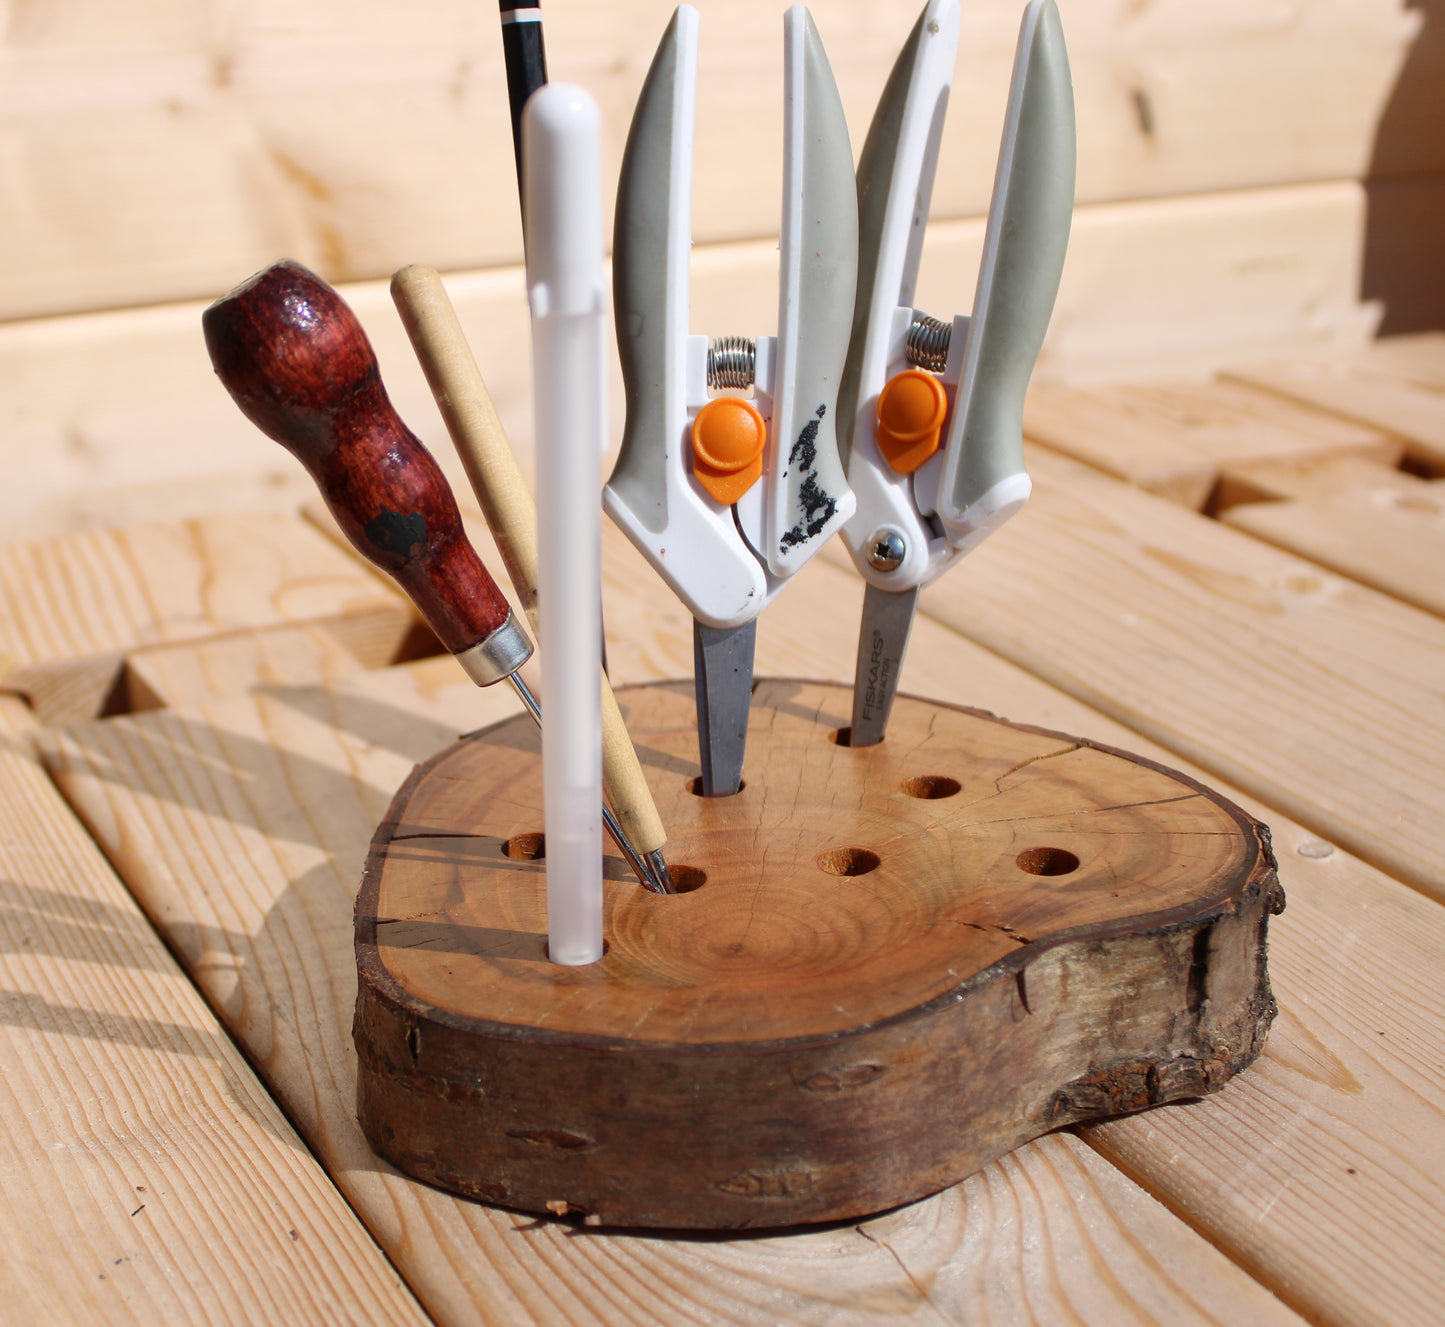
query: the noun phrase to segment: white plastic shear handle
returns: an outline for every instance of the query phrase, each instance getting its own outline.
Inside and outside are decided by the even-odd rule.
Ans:
[[[857,213],[846,121],[825,54],[807,10],[795,5],[785,17],[785,139],[779,336],[757,341],[756,408],[768,420],[760,481],[739,500],[725,504],[700,483],[693,469],[692,421],[707,402],[707,339],[687,332],[693,137],[698,31],[697,10],[679,6],[654,58],[637,107],[623,160],[614,238],[614,299],[628,415],[619,460],[604,491],[604,507],[703,625],[724,630],[750,623],[804,562],[852,515],[853,501],[837,451],[836,396],[856,282]]]
[[[931,582],[1020,508],[1031,490],[1022,455],[1022,403],[1057,294],[1071,220],[1075,167],[1075,130],[1071,78],[1055,0],[1030,0],[1022,22],[972,317],[955,317],[942,381],[949,406],[940,451],[911,474],[894,470],[878,446],[878,400],[887,382],[909,366],[906,350],[923,235],[960,26],[958,0],[931,0],[918,21],[883,94],[859,164],[860,276],[853,337],[839,405],[850,420],[843,433],[846,465],[858,508],[843,534],[861,574],[874,586],[897,594]],[[876,555],[881,536],[897,535],[888,559]]]

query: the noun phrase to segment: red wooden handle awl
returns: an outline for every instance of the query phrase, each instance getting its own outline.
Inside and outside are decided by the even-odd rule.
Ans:
[[[248,418],[297,457],[312,475],[335,518],[360,553],[397,580],[447,649],[460,656],[474,679],[484,684],[508,675],[528,657],[532,646],[511,616],[507,602],[464,534],[456,502],[438,463],[399,418],[384,391],[375,355],[355,315],[331,287],[296,262],[283,261],[254,276],[206,310],[202,319],[208,350],[219,378]]]

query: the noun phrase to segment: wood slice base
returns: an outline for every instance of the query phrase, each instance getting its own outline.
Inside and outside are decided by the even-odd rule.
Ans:
[[[666,853],[683,892],[662,897],[642,891],[619,856],[607,858],[606,956],[587,968],[563,968],[547,961],[539,740],[533,724],[520,716],[457,744],[413,772],[375,836],[357,906],[359,1113],[377,1152],[417,1179],[523,1211],[582,1214],[592,1224],[679,1228],[765,1227],[857,1217],[936,1192],[1046,1130],[1214,1091],[1256,1057],[1275,1011],[1266,971],[1267,916],[1283,907],[1266,828],[1196,781],[1137,757],[979,712],[899,696],[885,743],[861,750],[839,744],[852,693],[836,684],[760,681],[753,698],[745,789],[729,799],[696,796],[696,728],[690,682],[625,689],[618,694],[670,836]]]

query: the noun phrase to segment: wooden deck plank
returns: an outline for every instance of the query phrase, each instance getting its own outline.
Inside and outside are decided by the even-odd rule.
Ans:
[[[1399,1046],[1363,1025],[1380,1002],[1406,1000],[1445,950],[1439,907],[1338,850],[1325,859],[1299,855],[1299,847],[1322,850],[1311,833],[1244,799],[1275,826],[1292,907],[1276,924],[1273,965],[1284,1013],[1257,1072],[1211,1101],[1110,1126],[1119,1136],[1094,1140],[1152,1189],[1318,1322],[1430,1322],[1431,1286],[1442,1271],[1438,1252],[1420,1248],[1417,1232],[1439,1224],[1445,1161],[1425,1143],[1441,1131],[1433,1106],[1422,1118],[1417,1104],[1434,1096],[1430,1075],[1445,1041],[1437,1017],[1416,1017]],[[1111,722],[924,618],[919,622],[905,685],[916,691],[970,703],[1169,757]],[[333,716],[354,705],[376,740],[415,741],[420,755],[498,706],[496,693],[477,693],[444,658],[347,683],[351,700],[322,692],[294,693],[293,702]],[[790,594],[790,611],[764,615],[758,665],[768,672],[846,676],[861,591],[852,575],[820,564]],[[614,670],[621,676],[679,675],[690,665],[687,617],[669,596],[654,592],[633,557],[609,539],[608,605]],[[1384,1233],[1385,1245],[1355,1241],[1340,1227],[1367,1220]],[[1331,1202],[1338,1216],[1327,1240],[1318,1236],[1321,1202]],[[1133,1131],[1167,1127],[1167,1146],[1142,1145]],[[1401,1178],[1398,1140],[1409,1138],[1413,1178]],[[1348,935],[1350,963],[1330,963],[1331,945]],[[1221,1174],[1216,1157],[1230,1146],[1237,1164]],[[957,1251],[948,1262],[950,1276],[973,1263]],[[1401,1183],[1410,1186],[1415,1209],[1400,1210]],[[1400,967],[1399,932],[1415,938]],[[95,782],[93,797],[123,797]],[[1341,1173],[1353,1188],[1339,1192]]]
[[[306,621],[367,623],[369,630],[404,634],[415,614],[400,596],[354,559],[344,557],[298,517],[274,515],[227,516],[80,532],[54,539],[0,546],[0,686],[26,696],[41,721],[59,723],[101,714],[127,651]]]
[[[1029,438],[1179,504],[1202,510],[1224,472],[1233,464],[1267,459],[1309,461],[1344,455],[1394,465],[1403,447],[1378,429],[1342,420],[1236,384],[1207,381],[1101,385],[1075,388],[1043,384],[1031,390],[1025,406],[1025,434]]]
[[[1433,481],[1396,469],[1406,444],[1392,435],[1239,383],[1215,381],[1073,388],[1044,384],[1031,391],[1025,414],[1026,435],[1034,441],[1172,502],[1213,513],[1230,525],[1431,613],[1445,611],[1439,572],[1445,553],[1445,506]]]
[[[1342,487],[1291,500],[1244,503],[1227,508],[1218,516],[1223,522],[1427,612],[1445,616],[1445,485],[1386,470],[1383,482],[1351,488]]]
[[[425,1322],[415,1301],[288,1123],[28,750],[33,723],[18,698],[0,696],[0,1050],[6,1070],[0,1080],[0,1297],[6,1322],[97,1324],[195,1324],[350,1321],[388,1324]]]
[[[1385,429],[1405,440],[1411,453],[1437,473],[1445,472],[1445,332],[1436,331],[1384,338],[1372,345],[1257,363],[1242,363],[1227,370],[1225,376],[1332,412],[1344,418]]]
[[[655,1322],[676,1320],[862,1324],[918,1319],[1115,1322],[1296,1322],[1294,1315],[1118,1172],[1064,1135],[1038,1141],[948,1193],[869,1223],[758,1239],[703,1241],[585,1233],[463,1202],[415,1184],[374,1161],[353,1120],[355,1058],[348,1032],[354,979],[349,915],[366,843],[392,792],[411,767],[458,732],[510,711],[515,703],[499,689],[478,693],[446,658],[350,680],[339,688],[264,691],[187,715],[161,712],[106,721],[57,735],[50,749],[54,769],[117,865],[156,916],[302,1130],[432,1312],[443,1322]],[[646,625],[628,621],[627,636],[647,635]]]
[[[1270,968],[1281,1011],[1259,1062],[1220,1093],[1197,1104],[1160,1110],[1083,1131],[1085,1137],[1314,1322],[1428,1325],[1436,1319],[1445,1255],[1432,1238],[1445,1220],[1445,1016],[1427,997],[1445,963],[1445,909],[1253,798],[927,617],[919,617],[904,667],[903,689],[1118,745],[1198,776],[1271,826],[1289,906],[1271,923]],[[760,671],[848,679],[863,590],[851,571],[817,561],[802,574],[809,579],[790,591],[787,608],[762,617],[757,657]],[[686,668],[686,639],[671,622],[643,638],[654,668]],[[628,565],[608,578],[609,603],[641,573]],[[612,647],[619,666],[635,664],[619,645]],[[967,581],[968,563],[950,574]]]
[[[1029,510],[924,594],[925,611],[1338,844],[1438,898],[1445,897],[1445,822],[1439,814],[1439,789],[1445,781],[1445,622],[1073,462],[1036,451],[1030,462],[1037,484]]]
[[[1366,458],[1342,455],[1338,456],[1234,461],[1222,468],[1220,489],[1215,500],[1221,513],[1237,505],[1259,502],[1353,496],[1363,501],[1407,502],[1415,498],[1428,502],[1441,491],[1440,481],[1426,480],[1407,471]]]
[[[333,682],[430,651],[415,648],[430,638],[421,624],[402,613],[366,613],[338,617],[331,621],[228,634],[224,636],[133,651],[124,656],[124,701],[120,712],[185,708],[263,687]]]

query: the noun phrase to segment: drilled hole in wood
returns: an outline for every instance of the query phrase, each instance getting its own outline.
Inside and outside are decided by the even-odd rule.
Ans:
[[[905,781],[902,785],[903,792],[911,797],[928,800],[935,800],[951,797],[961,792],[961,784],[955,779],[945,776],[919,776]]]
[[[1017,866],[1025,872],[1040,876],[1059,876],[1068,874],[1078,869],[1081,861],[1075,854],[1065,849],[1049,847],[1035,847],[1019,853],[1016,859]]]
[[[681,894],[691,892],[702,886],[707,880],[707,873],[700,868],[669,863],[667,868],[674,894]],[[663,894],[657,897],[668,897]]]
[[[689,792],[695,796],[704,796],[702,781],[700,777],[694,777],[688,780],[687,787]],[[747,787],[746,780],[742,780],[739,784],[739,793]]]
[[[602,957],[605,957],[610,950],[610,942],[603,938]],[[548,943],[544,943],[542,948],[545,956],[550,960],[550,951]],[[567,965],[570,966],[590,966],[590,963],[585,965]],[[601,960],[592,960],[596,962]]]
[[[834,875],[850,877],[866,874],[878,868],[881,860],[877,853],[864,848],[854,847],[842,847],[827,851],[818,858],[818,865],[825,871]]]
[[[836,745],[844,747],[851,746],[851,726],[846,726],[833,731],[828,739]]]
[[[542,860],[545,856],[545,841],[544,834],[540,832],[530,832],[508,838],[502,846],[505,857],[516,860]]]

